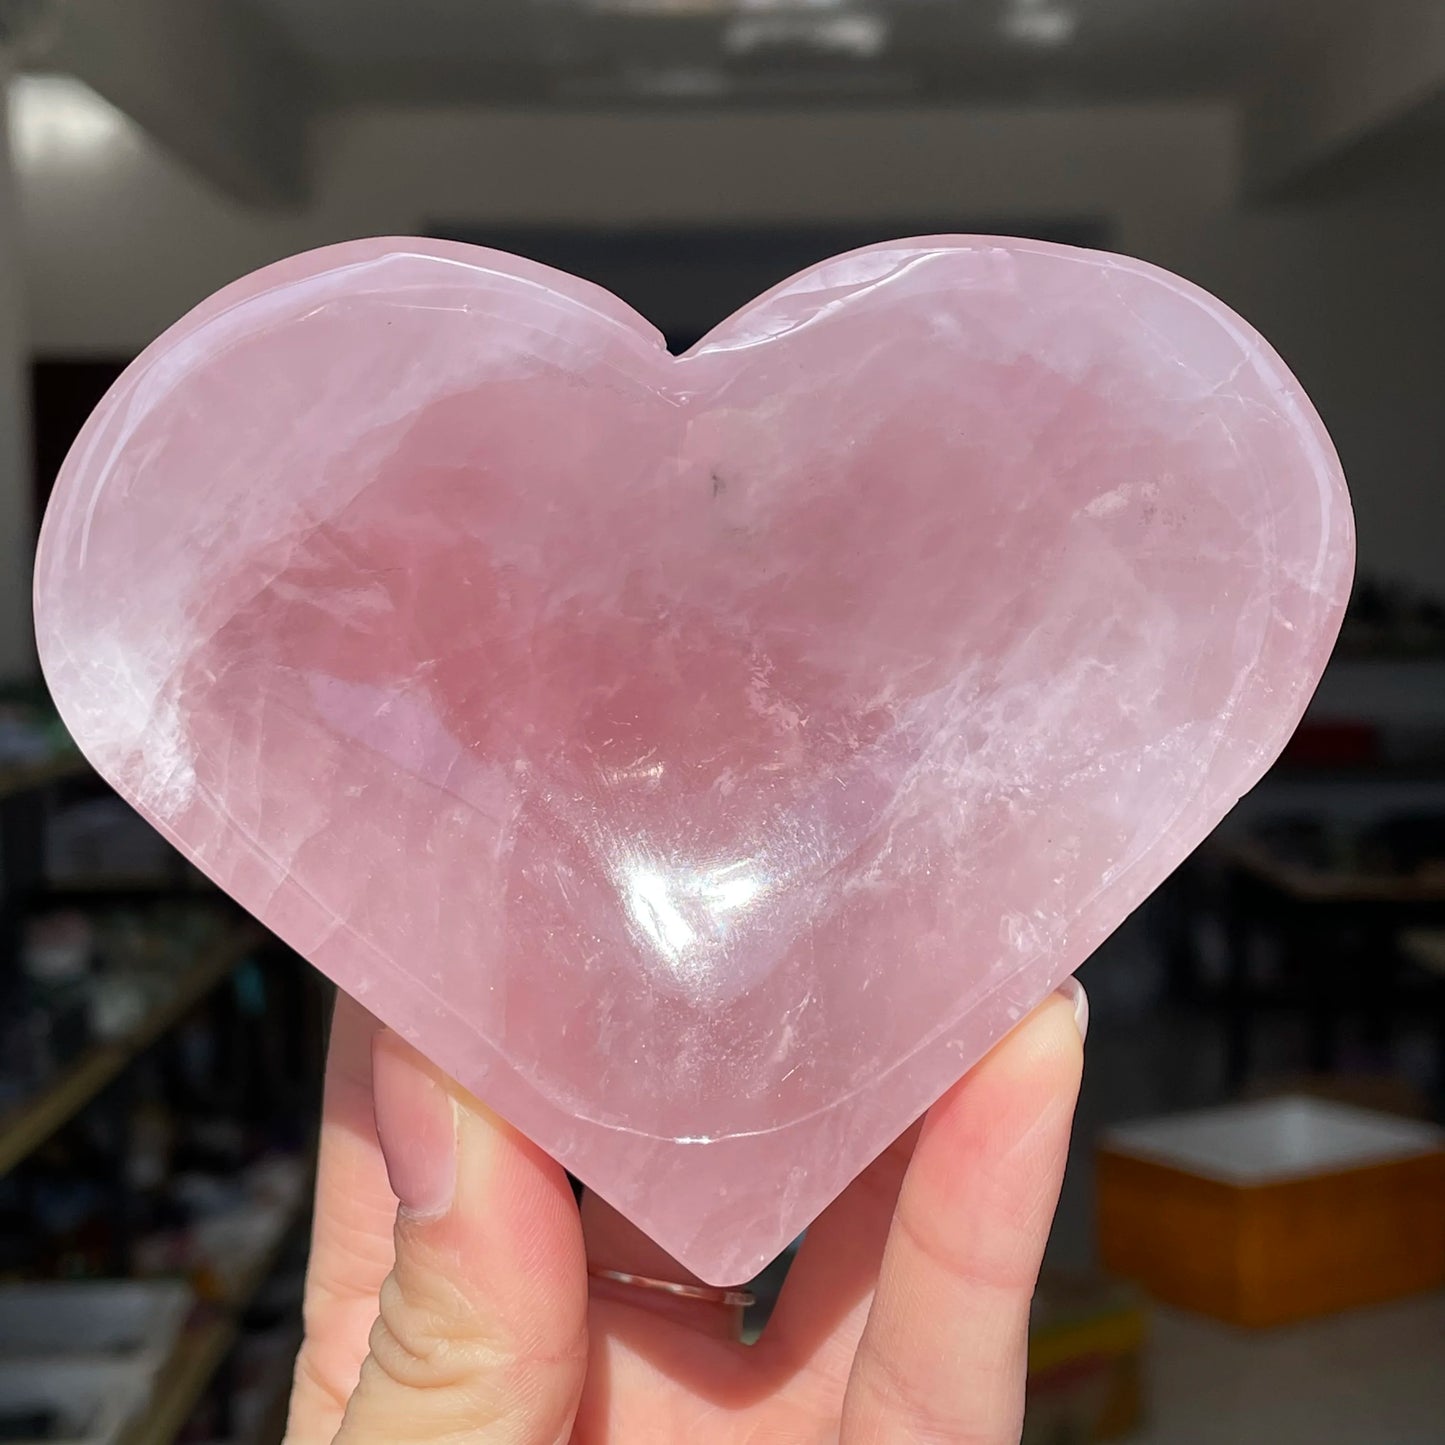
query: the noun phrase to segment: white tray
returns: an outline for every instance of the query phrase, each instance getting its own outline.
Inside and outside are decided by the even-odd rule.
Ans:
[[[146,1404],[151,1390],[151,1372],[139,1361],[76,1358],[72,1360],[0,1360],[0,1415],[34,1411],[53,1415],[60,1429],[36,1440],[16,1439],[13,1445],[116,1445],[129,1423]]]
[[[92,1281],[29,1283],[0,1286],[0,1360],[77,1357],[119,1357],[141,1361],[154,1370],[169,1356],[196,1298],[188,1285],[180,1281]]]
[[[1337,1173],[1429,1154],[1445,1149],[1445,1131],[1424,1123],[1306,1096],[1288,1096],[1126,1124],[1106,1132],[1103,1142],[1113,1152],[1143,1159],[1237,1187],[1250,1187]]]

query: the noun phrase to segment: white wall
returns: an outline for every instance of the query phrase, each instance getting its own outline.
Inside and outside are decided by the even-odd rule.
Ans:
[[[6,116],[0,107],[0,680],[32,671],[34,653],[29,624],[29,553],[33,533],[28,422],[27,336],[23,318],[24,274],[19,200],[9,162]],[[0,85],[5,84],[6,58],[0,54]]]
[[[49,354],[130,353],[217,285],[288,252],[360,234],[407,233],[437,221],[609,225],[642,223],[862,220],[1100,218],[1110,223],[1116,247],[1178,270],[1219,293],[1270,336],[1310,388],[1335,435],[1352,481],[1360,521],[1362,567],[1436,587],[1445,516],[1437,459],[1445,453],[1445,408],[1438,405],[1445,292],[1435,220],[1417,204],[1379,206],[1345,199],[1265,212],[1238,212],[1235,117],[1225,106],[1193,104],[1077,108],[659,116],[416,111],[343,112],[322,122],[315,140],[315,201],[295,213],[248,211],[219,196],[163,156],[120,117],[86,145],[43,144],[23,106],[18,115],[28,297],[35,348]]]
[[[1233,122],[1226,108],[1206,106],[1020,111],[651,116],[446,112],[343,113],[320,122],[315,143],[316,196],[300,213],[250,211],[220,196],[164,157],[113,111],[111,130],[85,145],[43,147],[30,122],[26,93],[48,81],[23,81],[17,118],[28,234],[28,268],[36,345],[45,352],[132,350],[222,282],[288,252],[356,235],[410,232],[437,220],[600,225],[939,217],[1076,216],[1122,218],[1126,233],[1134,213],[1190,211],[1223,203],[1233,187]]]
[[[1348,475],[1359,531],[1360,572],[1407,580],[1439,597],[1445,595],[1445,403],[1445,268],[1442,264],[1445,213],[1429,204],[1386,210],[1360,200],[1217,217],[1159,238],[1150,255],[1221,295],[1268,336],[1302,380],[1329,427]]]

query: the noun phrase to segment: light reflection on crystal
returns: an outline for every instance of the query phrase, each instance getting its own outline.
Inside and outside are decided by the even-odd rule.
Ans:
[[[712,960],[723,961],[730,934],[743,910],[766,897],[767,882],[750,859],[728,865],[704,869],[663,868],[637,863],[626,868],[621,888],[630,917],[657,955],[676,978],[701,984]]]

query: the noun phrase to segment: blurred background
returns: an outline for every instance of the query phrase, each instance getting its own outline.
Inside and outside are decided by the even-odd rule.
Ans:
[[[0,0],[0,126],[0,557],[0,1361],[0,1439],[117,1442],[278,1441],[294,1347],[327,991],[310,972],[227,907],[87,771],[64,739],[40,689],[29,622],[29,568],[39,518],[59,463],[90,407],[139,349],[214,288],[287,253],[367,233],[446,236],[512,249],[602,282],[646,314],[681,349],[757,291],[829,253],[894,235],[994,231],[1107,247],[1167,266],[1216,293],[1269,336],[1314,398],[1344,459],[1359,523],[1359,584],[1335,662],[1287,755],[1174,879],[1083,970],[1095,1011],[1079,1130],[1033,1329],[1030,1441],[1445,1442],[1445,589],[1445,345],[1445,5],[1439,0],[78,0]],[[786,1260],[758,1284],[765,1307]]]

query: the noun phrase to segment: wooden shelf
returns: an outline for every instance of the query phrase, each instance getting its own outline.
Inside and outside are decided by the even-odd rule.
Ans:
[[[1224,844],[1217,852],[1225,863],[1293,899],[1306,902],[1393,904],[1445,904],[1445,878],[1436,873],[1398,875],[1314,869],[1291,860],[1281,858],[1258,840],[1244,839]]]
[[[191,1011],[214,988],[227,977],[262,937],[256,928],[244,925],[216,941],[182,978],[176,988],[136,1029],[122,1039],[94,1045],[35,1096],[0,1116],[0,1177],[7,1173],[96,1098],[129,1064]]]
[[[288,1357],[278,1365],[274,1379],[269,1382],[266,1388],[265,1404],[259,1414],[256,1424],[245,1445],[283,1445],[288,1420],[295,1359]]]
[[[171,1445],[195,1409],[225,1359],[241,1337],[241,1318],[274,1272],[297,1229],[309,1215],[314,1176],[309,1175],[299,1190],[295,1206],[272,1242],[244,1270],[223,1301],[212,1307],[220,1313],[200,1326],[185,1333],[157,1379],[147,1410],[134,1421],[122,1438],[122,1445]],[[255,1445],[273,1445],[282,1438],[290,1392],[290,1369],[279,1382],[258,1427]]]
[[[228,1308],[239,1312],[247,1308],[275,1272],[299,1222],[309,1212],[314,1186],[314,1173],[310,1173],[302,1184],[295,1204],[275,1238],[268,1244],[236,1279],[227,1293],[224,1303]]]
[[[53,782],[68,778],[82,776],[91,771],[88,763],[78,751],[65,750],[39,762],[14,766],[0,766],[0,799],[47,785]]]
[[[239,1322],[233,1317],[221,1316],[185,1332],[172,1357],[157,1377],[148,1408],[121,1437],[123,1445],[169,1445],[185,1425],[220,1366],[239,1336]]]

